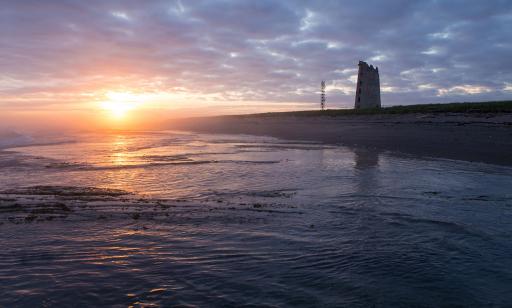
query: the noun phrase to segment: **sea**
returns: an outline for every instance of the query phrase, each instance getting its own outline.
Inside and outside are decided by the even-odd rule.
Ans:
[[[138,132],[83,133],[51,139],[40,139],[15,133],[4,134],[0,158],[0,307],[406,307],[510,307],[512,300],[512,167],[414,156],[406,154],[273,138],[264,136],[205,134],[171,131],[144,131]],[[24,206],[52,187],[57,191],[85,187],[128,192],[131,199],[119,201],[112,196],[109,207],[133,202],[141,209],[141,215],[80,215],[80,207],[73,212],[76,218],[15,221],[10,206],[23,211]],[[158,204],[180,204],[179,211],[171,206],[161,217],[145,215],[143,209]],[[74,196],[62,193],[62,202],[72,205]],[[32,189],[21,198],[15,193],[21,189]]]

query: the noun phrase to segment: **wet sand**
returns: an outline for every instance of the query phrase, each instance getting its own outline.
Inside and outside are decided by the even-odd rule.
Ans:
[[[383,151],[400,152],[425,157],[433,157],[480,162],[503,165],[512,165],[512,114],[503,113],[491,114],[468,114],[446,113],[444,114],[414,114],[396,115],[392,114],[374,115],[349,115],[334,117],[271,115],[226,116],[175,120],[170,124],[170,128],[209,133],[263,135],[292,140],[303,140]]]
[[[303,214],[296,206],[277,202],[251,202],[250,198],[241,202],[228,201],[220,197],[202,200],[170,199],[151,198],[121,190],[92,187],[58,186],[32,186],[0,191],[0,226],[4,224],[17,224],[38,223],[63,220],[76,222],[124,220],[140,222],[140,227],[147,228],[149,224],[160,221],[171,222],[184,222],[182,221],[201,223],[216,221],[224,222],[236,220],[246,222],[263,219],[271,215],[285,214],[298,215]],[[276,197],[290,197],[285,193],[279,193]]]

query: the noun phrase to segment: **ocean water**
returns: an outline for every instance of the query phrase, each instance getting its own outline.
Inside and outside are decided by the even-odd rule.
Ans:
[[[0,152],[0,208],[3,219],[1,223],[0,278],[0,306],[115,306],[124,307],[179,306],[218,307],[237,306],[349,307],[509,306],[512,301],[512,167],[458,161],[420,158],[401,154],[243,135],[211,135],[166,131],[72,136],[74,141],[5,149]],[[146,216],[87,217],[18,223],[8,222],[7,199],[21,207],[31,198],[15,200],[4,192],[37,185],[91,187],[126,190],[142,200],[138,206],[144,207],[146,200],[167,200],[171,202],[184,202],[179,214],[156,219]]]

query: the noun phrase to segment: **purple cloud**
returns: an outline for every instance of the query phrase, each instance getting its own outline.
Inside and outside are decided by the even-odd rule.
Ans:
[[[510,98],[512,77],[512,3],[508,1],[317,1],[224,1],[10,1],[0,7],[0,106],[4,108],[45,103],[52,98],[63,104],[85,101],[84,95],[95,91],[119,88],[136,89],[147,92],[172,92],[178,90],[208,96],[215,96],[220,106],[229,101],[251,101],[295,104],[296,108],[309,108],[317,105],[319,81],[325,79],[328,85],[328,103],[330,107],[351,107],[353,103],[354,75],[358,59],[366,60],[380,67],[384,105],[455,101],[494,100]]]

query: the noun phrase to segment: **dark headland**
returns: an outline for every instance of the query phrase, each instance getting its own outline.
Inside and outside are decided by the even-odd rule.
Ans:
[[[350,109],[284,112],[193,118],[173,120],[167,128],[208,133],[242,134],[261,135],[293,140],[314,141],[332,144],[337,144],[377,151],[387,151],[417,155],[423,157],[435,157],[507,165],[512,165],[512,101],[501,101],[497,102],[432,104],[400,106],[358,110]]]

